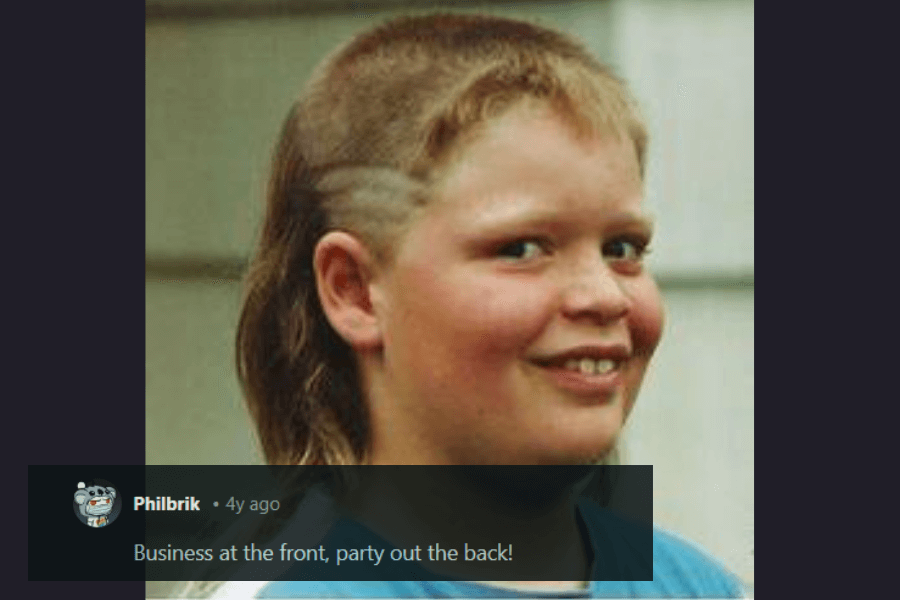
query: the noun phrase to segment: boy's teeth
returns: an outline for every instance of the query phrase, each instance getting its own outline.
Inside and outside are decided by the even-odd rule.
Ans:
[[[615,363],[613,360],[605,359],[597,360],[594,367],[596,373],[603,374],[612,371],[615,367]]]
[[[589,358],[581,359],[570,359],[566,361],[565,368],[569,370],[578,371],[584,374],[604,374],[612,371],[615,367],[615,363],[613,360],[605,359],[594,360]]]

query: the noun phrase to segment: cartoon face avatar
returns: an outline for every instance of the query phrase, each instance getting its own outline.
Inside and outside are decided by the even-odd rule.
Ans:
[[[116,515],[111,515],[113,510],[117,493],[113,487],[98,485],[87,486],[81,481],[74,496],[74,501],[81,516],[85,518],[88,525],[92,527],[101,527],[110,524]]]

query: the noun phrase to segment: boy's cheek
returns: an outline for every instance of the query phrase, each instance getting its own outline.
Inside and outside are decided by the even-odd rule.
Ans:
[[[652,354],[661,339],[665,320],[665,311],[662,297],[654,283],[650,283],[642,288],[634,297],[634,305],[629,322],[632,335],[632,341],[635,350],[643,354]]]
[[[512,282],[476,284],[469,287],[470,293],[465,295],[466,306],[460,314],[475,327],[493,331],[500,335],[510,334],[520,340],[545,326],[553,314],[552,294],[536,281]]]

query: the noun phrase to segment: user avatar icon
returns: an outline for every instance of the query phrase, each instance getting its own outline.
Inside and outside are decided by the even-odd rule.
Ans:
[[[76,515],[80,521],[91,527],[103,527],[112,523],[121,511],[121,502],[118,498],[117,490],[105,481],[95,480],[88,486],[83,482],[79,482],[74,497],[74,507]]]

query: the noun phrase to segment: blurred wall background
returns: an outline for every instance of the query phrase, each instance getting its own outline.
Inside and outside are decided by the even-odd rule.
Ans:
[[[646,114],[652,134],[646,200],[658,223],[650,263],[666,300],[668,326],[621,445],[625,463],[654,465],[655,520],[705,546],[753,587],[753,423],[754,373],[753,302],[754,95],[753,0],[619,0],[564,2],[438,2],[387,0],[354,3],[339,1],[193,0],[146,2],[146,464],[242,464],[263,462],[233,372],[233,340],[240,299],[239,278],[254,242],[261,212],[268,157],[280,124],[314,65],[330,50],[357,30],[398,14],[433,10],[476,11],[534,19],[576,34],[629,81]],[[165,587],[148,584],[149,595]]]

